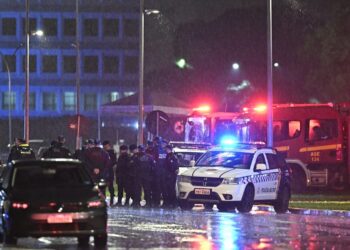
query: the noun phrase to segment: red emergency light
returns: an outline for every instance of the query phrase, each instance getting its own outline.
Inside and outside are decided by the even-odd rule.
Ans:
[[[204,112],[209,112],[211,109],[209,105],[204,105],[202,106],[198,106],[200,107],[193,108],[193,111]]]

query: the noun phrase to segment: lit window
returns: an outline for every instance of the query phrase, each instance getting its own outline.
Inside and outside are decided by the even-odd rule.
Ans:
[[[124,92],[124,96],[126,96],[127,97],[135,94],[135,92],[129,91],[128,92]]]
[[[53,111],[57,109],[57,99],[55,93],[43,92],[43,110],[46,111]]]
[[[15,109],[16,97],[16,93],[14,92],[8,93],[10,92],[3,92],[2,95],[2,108],[3,110],[7,110],[9,109],[13,110]]]
[[[120,97],[119,93],[117,92],[111,92],[111,101],[115,101],[119,99]]]
[[[102,96],[102,104],[106,104],[117,100],[119,99],[119,93],[117,92],[109,92],[111,93],[106,93],[103,95]]]
[[[2,21],[2,35],[5,35],[12,36],[16,35],[16,18],[3,18]]]
[[[85,94],[84,97],[84,110],[87,111],[95,111],[97,108],[97,97],[95,93],[88,93],[90,94]]]
[[[64,92],[63,95],[63,110],[66,111],[74,111],[76,106],[76,97],[75,92]]]

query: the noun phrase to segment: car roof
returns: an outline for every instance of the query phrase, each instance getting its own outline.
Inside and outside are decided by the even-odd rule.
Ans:
[[[211,149],[208,151],[216,151],[235,152],[255,153],[258,151],[262,151],[267,152],[276,153],[275,149],[267,147],[265,145],[253,143],[236,143],[232,145],[222,146],[218,146]]]
[[[53,158],[47,159],[41,158],[43,159],[31,160],[15,160],[10,163],[9,166],[15,166],[24,167],[28,165],[34,165],[36,164],[47,165],[50,163],[70,164],[81,164],[81,162],[80,161],[75,159],[59,158]]]
[[[195,149],[189,148],[191,149],[185,148],[180,148],[174,147],[176,148],[173,148],[174,153],[204,153],[208,151],[209,150],[201,149]]]

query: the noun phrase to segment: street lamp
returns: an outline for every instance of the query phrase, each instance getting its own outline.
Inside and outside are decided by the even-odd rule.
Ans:
[[[267,18],[267,146],[269,147],[273,147],[273,112],[272,108],[273,104],[273,77],[272,73],[273,65],[272,57],[273,59],[272,50],[272,0],[266,0],[268,1]]]
[[[236,71],[237,70],[239,70],[240,66],[237,62],[236,62],[232,64],[232,69]]]
[[[159,10],[151,9],[144,10],[144,0],[140,0],[140,7],[139,11],[140,19],[140,25],[139,29],[140,31],[139,54],[140,52],[139,59],[139,101],[139,107],[138,128],[138,141],[139,145],[143,145],[144,133],[143,123],[144,117],[144,15],[159,14],[160,12]]]
[[[80,113],[80,63],[81,59],[80,53],[79,32],[79,0],[76,0],[76,14],[75,18],[76,22],[76,40],[74,45],[75,45],[77,53],[76,60],[76,115],[77,119],[76,130],[76,149],[80,149],[81,144],[80,137],[81,120]]]

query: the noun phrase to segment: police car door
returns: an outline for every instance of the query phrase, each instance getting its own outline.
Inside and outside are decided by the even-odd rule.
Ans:
[[[254,169],[255,174],[253,180],[255,187],[255,200],[268,200],[273,199],[274,196],[275,198],[276,186],[273,181],[276,175],[276,169],[269,169],[265,154],[261,153],[257,156],[257,158]],[[258,164],[265,164],[266,168],[266,169],[262,170],[258,170],[257,167]]]

